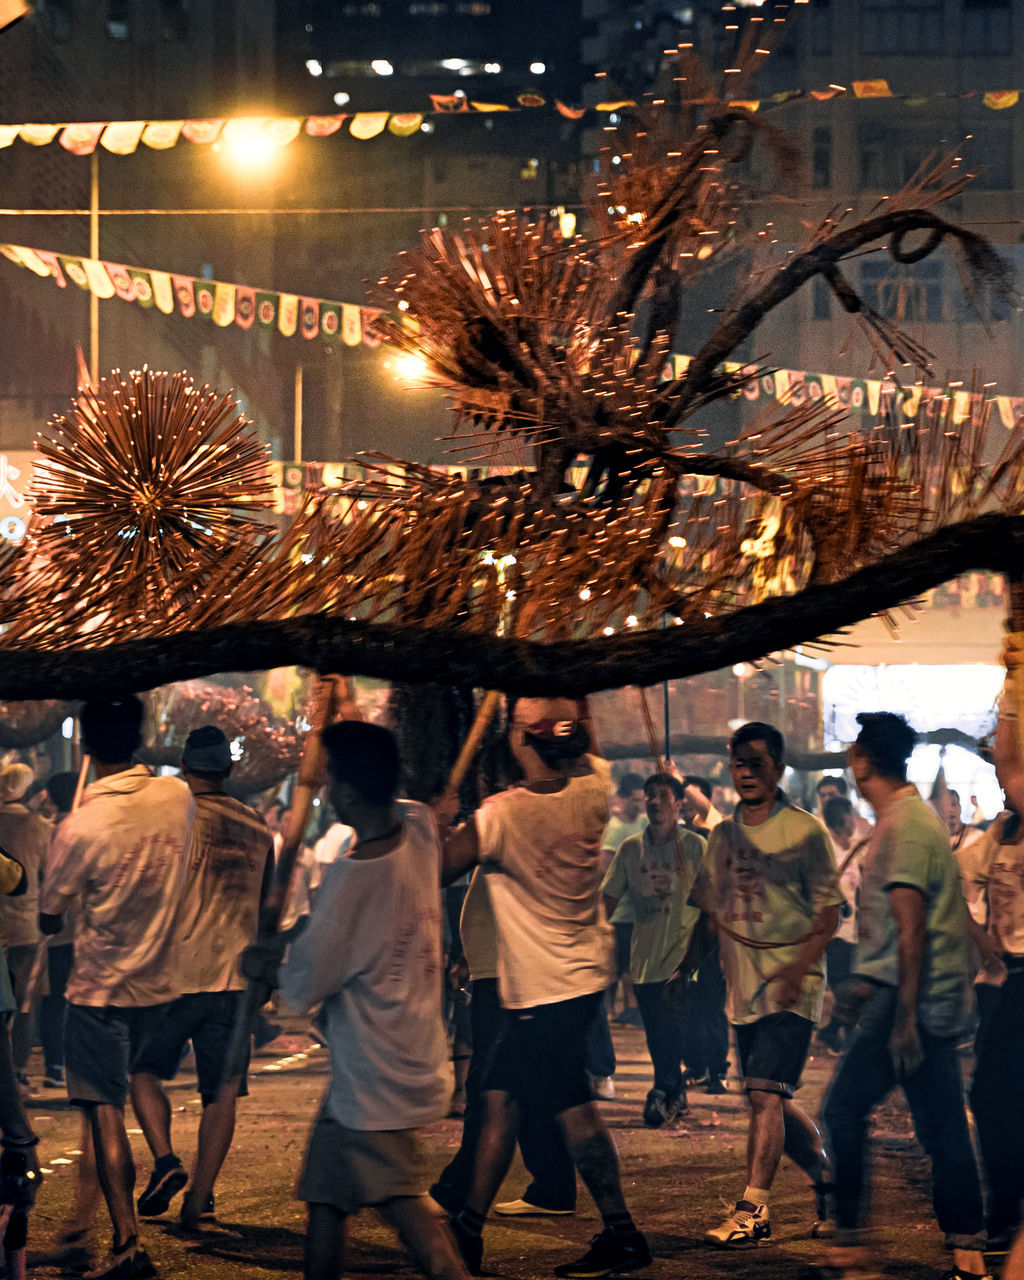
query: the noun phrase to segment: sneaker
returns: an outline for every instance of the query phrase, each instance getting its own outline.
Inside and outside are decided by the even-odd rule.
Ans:
[[[766,1205],[757,1205],[745,1199],[736,1203],[732,1214],[726,1218],[721,1225],[706,1232],[704,1238],[705,1242],[718,1247],[734,1249],[749,1249],[771,1241],[771,1229]]]
[[[176,1164],[167,1168],[161,1173],[155,1168],[150,1177],[148,1185],[138,1200],[137,1206],[140,1216],[147,1217],[158,1216],[166,1212],[174,1195],[188,1183],[188,1176],[179,1159]]]
[[[591,1076],[591,1083],[592,1089],[596,1098],[602,1100],[614,1100],[616,1096],[616,1092],[613,1078],[611,1076],[601,1077]]]
[[[156,1269],[143,1247],[134,1238],[130,1243],[119,1251],[113,1249],[98,1267],[83,1274],[83,1280],[141,1280],[145,1277],[153,1277],[157,1275]]]
[[[554,1268],[554,1276],[576,1278],[583,1280],[599,1277],[614,1276],[647,1267],[652,1261],[650,1250],[645,1237],[639,1231],[619,1232],[606,1229],[593,1237],[586,1253],[573,1262],[560,1264]]]
[[[483,1245],[482,1236],[470,1230],[460,1222],[458,1218],[454,1217],[449,1219],[449,1225],[459,1253],[468,1272],[473,1276],[480,1276],[482,1272],[482,1261]]]
[[[214,1195],[211,1191],[207,1197],[199,1216],[201,1221],[216,1221],[215,1216],[215,1206]]]
[[[705,1094],[710,1095],[722,1095],[728,1092],[727,1087],[723,1079],[719,1076],[709,1075],[705,1084],[704,1089]]]
[[[537,1205],[521,1198],[512,1201],[495,1204],[492,1210],[497,1214],[503,1216],[570,1216],[576,1211],[572,1209],[555,1209]]]
[[[64,1088],[65,1084],[63,1069],[59,1067],[52,1067],[47,1070],[44,1076],[42,1083],[43,1087],[49,1089],[60,1089]]]
[[[675,1099],[666,1103],[666,1113],[665,1124],[671,1124],[689,1112],[689,1106],[685,1089],[683,1089]]]
[[[688,1087],[694,1086],[706,1082],[709,1078],[707,1073],[694,1070],[687,1070],[684,1076],[684,1085]]]
[[[643,1122],[646,1127],[659,1128],[663,1126],[668,1118],[668,1111],[667,1096],[663,1090],[653,1089],[647,1095],[643,1110]]]

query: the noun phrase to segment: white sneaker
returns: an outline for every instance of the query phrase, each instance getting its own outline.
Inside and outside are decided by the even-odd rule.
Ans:
[[[616,1096],[616,1092],[613,1078],[610,1076],[605,1077],[591,1077],[592,1088],[596,1098],[603,1100],[614,1100]]]
[[[539,1206],[520,1198],[513,1201],[499,1203],[494,1205],[494,1213],[503,1216],[571,1216],[575,1211],[571,1209],[555,1209]]]
[[[718,1247],[734,1249],[750,1249],[771,1241],[771,1230],[767,1207],[743,1200],[736,1203],[732,1214],[719,1226],[706,1232],[704,1238],[705,1242]]]

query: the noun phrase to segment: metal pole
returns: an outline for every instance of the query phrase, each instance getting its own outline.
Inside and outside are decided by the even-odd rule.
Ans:
[[[303,408],[303,364],[298,363],[295,370],[294,387],[293,453],[293,460],[301,463],[303,454],[302,428]]]
[[[95,149],[90,158],[90,221],[89,256],[96,261],[99,257],[99,154]],[[90,289],[89,302],[89,364],[91,381],[94,387],[98,385],[99,349],[99,300],[96,294]]]

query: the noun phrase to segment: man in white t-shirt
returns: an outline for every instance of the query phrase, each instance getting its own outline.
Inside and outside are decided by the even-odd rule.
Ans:
[[[609,818],[601,843],[604,870],[606,872],[619,848],[626,839],[642,833],[648,823],[644,809],[644,786],[642,776],[628,772],[621,778],[617,788],[619,811]],[[620,898],[609,920],[615,935],[615,971],[614,982],[619,985],[622,995],[622,1008],[613,1021],[630,1025],[642,1025],[630,974],[630,958],[634,919],[632,904],[627,893]],[[614,984],[610,992],[609,1008],[614,1008]]]
[[[600,901],[600,842],[607,820],[610,777],[606,761],[588,753],[591,739],[583,711],[570,700],[529,698],[517,700],[510,712],[509,745],[524,774],[525,784],[492,796],[445,843],[445,879],[456,879],[476,864],[484,870],[497,927],[499,993],[511,1016],[484,1083],[486,1115],[467,1203],[452,1225],[471,1272],[480,1273],[483,1225],[512,1157],[520,1099],[542,1099],[561,1123],[573,1162],[596,1203],[605,1225],[581,1259],[555,1267],[556,1276],[606,1276],[643,1268],[650,1264],[650,1249],[630,1216],[622,1192],[615,1146],[593,1097],[586,1069],[586,1032],[611,978],[613,938]]]
[[[705,1233],[705,1242],[722,1248],[745,1249],[770,1241],[769,1192],[784,1151],[815,1183],[818,1219],[825,1218],[828,1165],[820,1132],[794,1099],[807,1056],[811,1035],[821,1012],[825,988],[824,951],[837,926],[842,899],[831,842],[824,828],[812,815],[791,805],[779,787],[784,771],[784,739],[774,726],[752,721],[736,729],[729,742],[730,772],[740,801],[735,818],[719,823],[712,831],[693,897],[718,931],[728,995],[727,1016],[733,1025],[742,1078],[750,1109],[746,1189],[723,1224]]]
[[[129,1075],[144,1038],[165,1005],[179,994],[175,949],[177,918],[187,874],[187,853],[196,804],[182,779],[155,777],[143,766],[130,763],[141,741],[142,705],[135,696],[86,703],[79,716],[83,747],[92,758],[97,779],[85,790],[78,810],[66,818],[55,833],[40,894],[40,928],[45,934],[59,933],[64,911],[75,902],[79,910],[72,971],[66,988],[65,1065],[69,1100],[84,1111],[91,1127],[99,1176],[114,1230],[112,1251],[100,1266],[86,1275],[92,1280],[128,1280],[156,1273],[139,1239],[132,1195],[136,1172],[123,1118]]]
[[[346,1220],[363,1207],[375,1207],[397,1228],[427,1274],[440,1280],[465,1280],[465,1271],[447,1229],[428,1207],[419,1129],[445,1116],[451,1091],[446,1038],[441,1016],[442,944],[440,879],[441,859],[434,816],[423,804],[395,800],[401,770],[395,736],[381,726],[353,721],[332,725],[323,733],[334,811],[356,831],[356,844],[327,870],[305,929],[293,943],[280,976],[281,994],[293,1010],[306,1013],[323,1003],[331,1061],[331,1082],[308,1146],[297,1194],[308,1206],[304,1280],[337,1280],[342,1274]],[[265,975],[263,948],[254,948],[242,962],[246,972],[260,978]]]
[[[256,939],[259,908],[273,869],[271,833],[260,815],[224,791],[233,764],[229,742],[221,729],[208,724],[189,733],[181,756],[182,774],[197,803],[188,860],[188,877],[178,922],[179,996],[148,1035],[133,1066],[132,1103],[156,1164],[148,1184],[138,1201],[139,1214],[147,1218],[165,1213],[173,1196],[189,1179],[171,1144],[171,1107],[159,1081],[173,1079],[189,1041],[193,1048],[203,1109],[191,1182],[181,1208],[180,1225],[187,1230],[198,1230],[202,1218],[213,1219],[213,1186],[230,1146],[234,1130],[237,1097],[247,1094],[245,1073],[225,1081],[223,1071],[247,987],[237,961],[243,949]]]

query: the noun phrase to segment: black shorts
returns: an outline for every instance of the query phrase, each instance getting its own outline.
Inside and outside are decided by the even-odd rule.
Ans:
[[[164,1017],[153,1021],[141,1046],[133,1066],[133,1072],[151,1074],[165,1080],[173,1079],[187,1044],[191,1039],[195,1056],[198,1088],[205,1106],[215,1100],[222,1084],[224,1067],[239,1010],[245,999],[245,991],[194,993],[183,995],[164,1007]],[[244,1068],[238,1096],[247,1096],[246,1077]]]
[[[68,1003],[65,1025],[65,1064],[68,1098],[71,1103],[83,1105],[101,1103],[123,1109],[128,1093],[128,1077],[136,1070],[135,1062],[151,1027],[160,1021],[167,1004],[145,1007],[87,1006]]]
[[[743,1086],[745,1090],[757,1090],[776,1093],[788,1098],[797,1090],[808,1053],[814,1025],[810,1020],[788,1010],[767,1015],[755,1022],[734,1026]]]
[[[509,1010],[505,1027],[494,1053],[483,1084],[483,1090],[506,1092],[519,1101],[543,1106],[556,1114],[591,1101],[593,1097],[586,1065],[588,1032],[604,994],[599,991],[568,1000],[530,1008]]]

